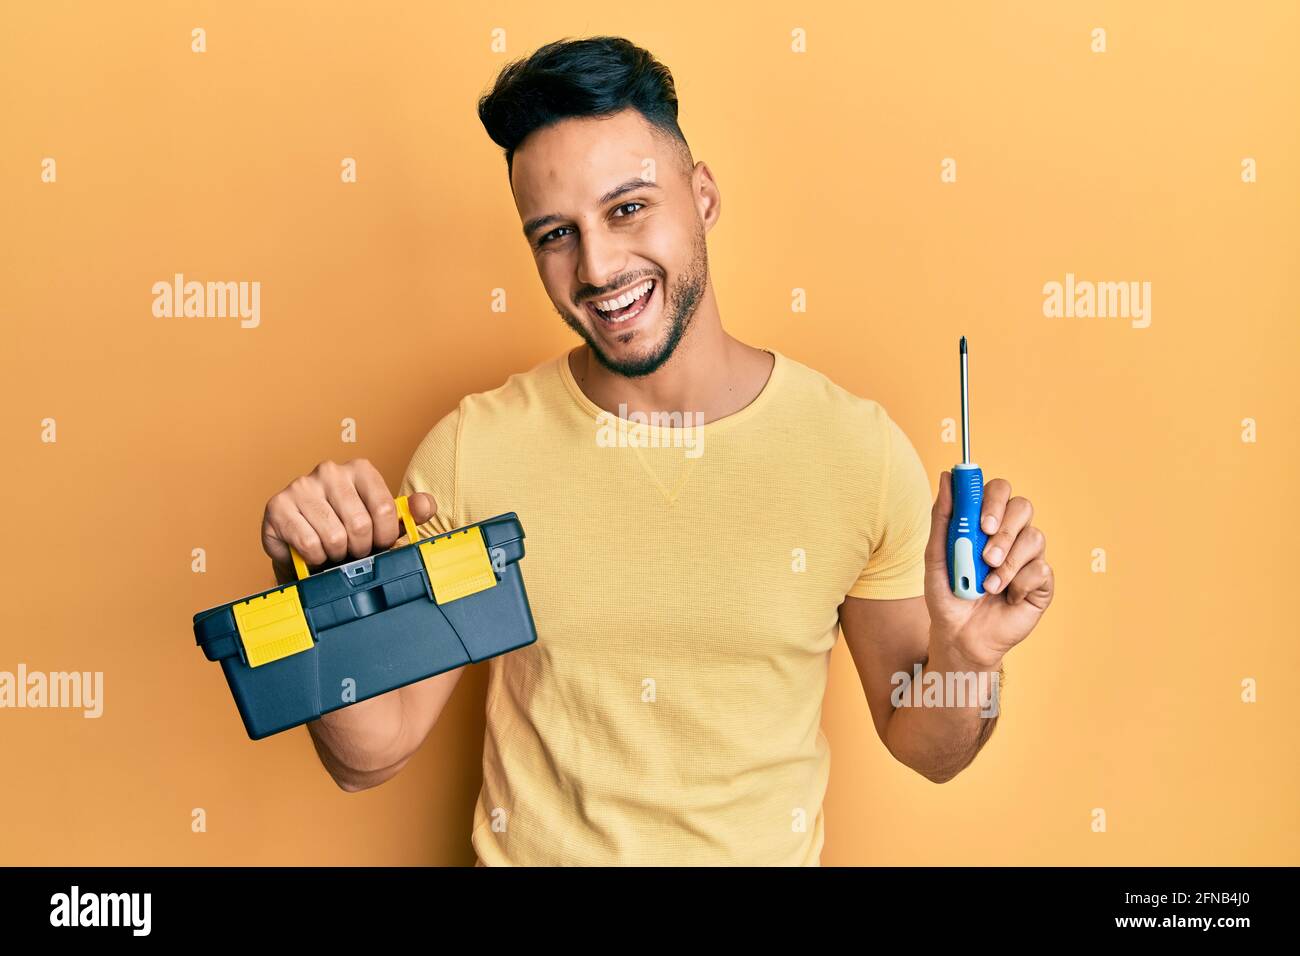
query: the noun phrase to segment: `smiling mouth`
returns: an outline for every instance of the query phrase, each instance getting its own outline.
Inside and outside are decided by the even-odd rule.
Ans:
[[[631,291],[642,290],[635,298],[611,309],[604,309],[597,307],[596,302],[609,303],[622,303],[623,296],[618,296],[600,300],[589,300],[583,305],[589,313],[607,327],[618,328],[628,323],[644,311],[651,301],[658,286],[657,280],[650,279],[639,284]]]

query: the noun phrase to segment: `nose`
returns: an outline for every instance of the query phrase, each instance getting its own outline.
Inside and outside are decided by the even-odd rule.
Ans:
[[[581,239],[579,256],[578,279],[582,283],[596,289],[604,289],[626,269],[626,253],[616,238],[598,229],[586,233]]]

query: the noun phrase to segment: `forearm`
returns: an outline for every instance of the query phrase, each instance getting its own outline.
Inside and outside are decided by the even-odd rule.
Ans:
[[[314,745],[324,767],[341,788],[350,791],[364,789],[380,784],[398,772],[409,757],[404,741],[405,716],[400,689],[341,708],[307,724]]]
[[[958,662],[931,645],[931,655],[924,660],[919,681],[915,676],[915,667],[894,693],[898,701],[886,722],[883,738],[889,750],[898,760],[934,782],[946,782],[969,765],[991,735],[997,721],[1002,677],[1001,664],[995,670]]]

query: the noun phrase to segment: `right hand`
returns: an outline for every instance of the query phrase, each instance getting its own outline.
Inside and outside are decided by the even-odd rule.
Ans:
[[[261,535],[263,547],[271,560],[279,583],[293,582],[297,578],[289,548],[292,544],[308,565],[314,567],[356,559],[390,548],[405,532],[384,478],[367,459],[354,459],[342,464],[331,461],[320,462],[310,474],[295,479],[266,503]],[[407,497],[412,516],[417,525],[428,521],[437,510],[434,496],[420,491]]]

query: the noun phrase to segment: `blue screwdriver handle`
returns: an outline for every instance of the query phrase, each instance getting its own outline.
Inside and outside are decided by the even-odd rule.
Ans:
[[[984,580],[990,571],[982,556],[988,536],[979,528],[984,484],[980,467],[975,464],[958,463],[951,471],[951,486],[953,506],[947,533],[947,552],[950,586],[955,596],[974,601],[984,594]]]

